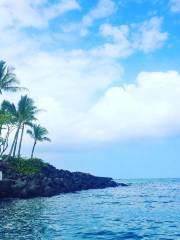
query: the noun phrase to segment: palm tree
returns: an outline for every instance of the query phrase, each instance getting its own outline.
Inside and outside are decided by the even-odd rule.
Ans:
[[[2,92],[14,92],[24,89],[18,86],[19,82],[16,77],[16,76],[13,71],[14,71],[14,69],[10,67],[7,66],[6,62],[1,60],[0,63],[0,93],[2,96]]]
[[[11,156],[12,153],[16,143],[16,139],[17,139],[19,133],[20,127],[18,123],[18,110],[17,110],[15,105],[13,104],[15,103],[12,103],[6,100],[3,101],[1,106],[2,106],[3,111],[13,116],[14,120],[14,124],[15,124],[17,128],[16,132],[14,136],[14,140],[13,140],[9,154],[7,158],[10,156]]]
[[[15,121],[13,120],[15,120],[13,116],[5,111],[4,112],[3,106],[1,106],[0,113],[0,136],[1,141],[0,148],[0,156],[2,156],[8,147],[9,137],[12,131],[14,130],[15,126],[14,127]],[[3,135],[5,136],[2,136]]]
[[[35,147],[37,143],[37,142],[50,141],[48,142],[52,141],[47,137],[48,133],[47,129],[43,127],[42,128],[39,124],[37,125],[38,124],[33,124],[32,126],[32,130],[27,130],[27,132],[34,140],[34,142],[31,154],[31,159],[33,158]]]
[[[19,145],[18,153],[18,157],[20,157],[22,142],[24,131],[25,125],[27,125],[31,126],[33,120],[37,120],[35,116],[39,111],[35,105],[34,104],[34,100],[30,98],[26,95],[24,96],[22,96],[18,104],[18,110],[20,114],[19,115],[19,119],[21,123],[21,135]]]
[[[20,157],[22,143],[25,125],[31,125],[32,123],[32,121],[36,120],[35,116],[38,112],[39,111],[35,105],[33,99],[29,98],[26,94],[25,96],[21,96],[21,98],[19,102],[18,103],[17,107],[12,103],[6,100],[3,101],[2,105],[3,109],[4,109],[8,112],[15,118],[15,123],[16,121],[17,128],[12,145],[10,151],[9,155],[10,157],[13,151],[13,157],[15,157],[18,140],[19,136],[19,132],[21,131],[21,134],[19,144],[18,153],[18,157]]]

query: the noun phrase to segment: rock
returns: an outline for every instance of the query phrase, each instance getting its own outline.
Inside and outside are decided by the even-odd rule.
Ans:
[[[112,178],[101,177],[97,177],[90,174],[78,172],[72,172],[64,170],[59,170],[49,164],[45,164],[39,173],[30,176],[20,173],[16,172],[15,170],[11,168],[10,163],[6,161],[0,161],[0,168],[3,172],[3,178],[8,179],[8,180],[0,182],[0,198],[5,197],[17,197],[22,198],[41,197],[46,197],[56,195],[62,193],[74,192],[82,190],[93,189],[98,189],[110,187],[127,186],[126,184],[119,184],[115,182]]]
[[[4,180],[0,181],[0,198],[6,197],[10,197],[12,194],[12,186],[14,182],[15,181],[9,180]]]
[[[119,182],[119,186],[125,187],[130,186],[130,184],[120,183]]]

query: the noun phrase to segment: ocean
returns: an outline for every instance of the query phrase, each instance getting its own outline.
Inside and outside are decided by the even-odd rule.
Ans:
[[[120,180],[120,182],[131,183],[129,187],[108,188],[101,190],[91,190],[79,192],[71,194],[63,194],[58,196],[47,198],[39,198],[23,200],[13,199],[0,200],[0,239],[5,240],[74,240],[89,239],[97,240],[101,239],[106,240],[112,240],[129,239],[134,240],[138,239],[151,240],[180,240],[180,179],[140,179],[138,180]]]

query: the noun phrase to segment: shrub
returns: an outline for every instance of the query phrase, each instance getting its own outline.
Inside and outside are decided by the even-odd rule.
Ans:
[[[36,174],[40,172],[42,168],[45,164],[42,160],[37,158],[29,159],[19,158],[15,158],[17,159],[12,159],[10,162],[11,165],[17,172],[22,173],[26,175],[31,175]]]

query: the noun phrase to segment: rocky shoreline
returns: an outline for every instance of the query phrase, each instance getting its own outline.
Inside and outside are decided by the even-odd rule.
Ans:
[[[23,198],[44,197],[48,197],[56,195],[63,193],[67,193],[91,189],[101,189],[109,187],[127,186],[126,184],[114,182],[112,178],[102,177],[97,177],[90,174],[79,172],[72,172],[64,170],[58,170],[53,166],[49,164],[45,164],[42,168],[40,172],[36,174],[30,175],[23,174],[16,171],[12,168],[9,162],[5,161],[0,161],[0,169],[3,173],[3,179],[0,183],[0,198]]]

